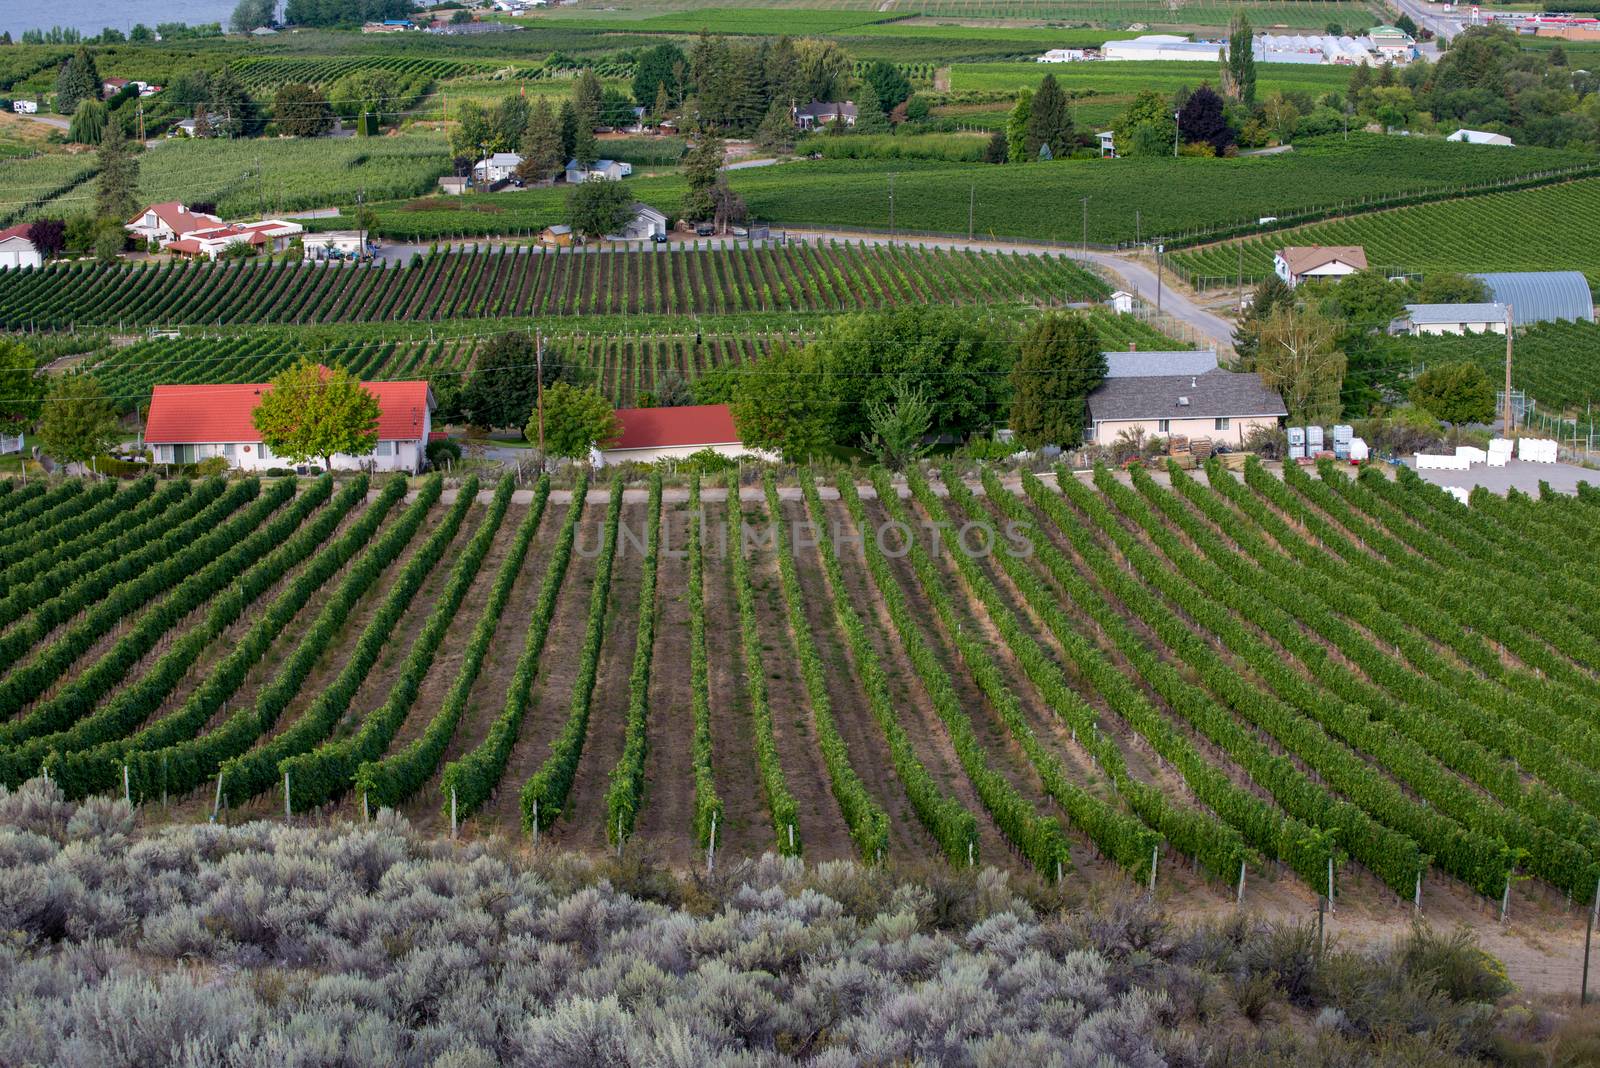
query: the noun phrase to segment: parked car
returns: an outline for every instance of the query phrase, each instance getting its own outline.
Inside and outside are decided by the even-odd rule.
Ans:
[[[709,237],[714,235],[715,231],[713,224],[709,223],[701,223],[696,225],[695,230],[696,236],[703,237]]]
[[[654,243],[659,243],[663,244],[668,242],[669,238],[668,234],[662,231],[656,231],[651,234],[651,241]]]
[[[749,232],[747,228],[742,226],[734,226],[731,231],[734,237],[749,237]]]

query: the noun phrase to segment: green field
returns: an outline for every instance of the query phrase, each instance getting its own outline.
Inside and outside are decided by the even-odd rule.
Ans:
[[[861,27],[898,18],[897,14],[881,14],[871,10],[827,10],[791,9],[776,17],[769,7],[695,7],[660,13],[645,10],[623,13],[607,9],[558,9],[514,21],[536,26],[556,18],[566,27],[580,26],[597,29],[618,29],[630,32],[689,34],[705,32],[734,35],[764,35],[782,33],[796,36],[840,34]]]
[[[1370,265],[1411,273],[1577,269],[1585,272],[1593,286],[1600,287],[1600,178],[1379,212],[1176,253],[1171,258],[1174,269],[1192,277],[1197,285],[1231,285],[1239,268],[1239,246],[1244,246],[1243,271],[1247,281],[1271,274],[1273,252],[1286,245],[1326,244],[1364,246]]]
[[[797,26],[776,32],[811,33],[808,23],[857,18],[864,22],[882,23],[892,19],[959,19],[1090,24],[1115,27],[1137,22],[1167,26],[1226,26],[1236,11],[1244,9],[1258,27],[1280,25],[1321,29],[1330,21],[1362,29],[1381,21],[1372,4],[1339,0],[1246,0],[1240,4],[1205,0],[1173,6],[1164,0],[887,0],[742,0],[736,9],[702,9],[692,0],[596,0],[559,7],[538,17],[575,22],[602,20],[633,29],[642,22],[676,24],[678,19],[699,28],[695,20],[710,17],[736,23],[759,12],[769,23],[750,32],[772,33],[773,11],[782,11],[781,22]]]
[[[37,205],[63,194],[88,178],[96,169],[95,156],[88,154],[72,154],[52,153],[0,160],[0,224],[6,224],[26,214]]]

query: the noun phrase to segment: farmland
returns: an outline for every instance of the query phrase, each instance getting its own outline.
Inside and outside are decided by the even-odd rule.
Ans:
[[[8,325],[317,323],[640,314],[698,315],[766,311],[853,311],[907,303],[1026,304],[1095,299],[1110,292],[1104,283],[1069,261],[1054,257],[821,244],[676,252],[539,253],[516,246],[472,253],[441,253],[388,269],[282,262],[275,265],[170,263],[161,266],[65,267],[0,275],[0,324]]]
[[[1525,391],[1538,402],[1540,410],[1591,417],[1593,404],[1600,399],[1600,324],[1562,321],[1536,324],[1516,334],[1512,388]],[[1497,382],[1504,373],[1505,343],[1502,335],[1468,335],[1374,340],[1372,344],[1384,355],[1383,362],[1399,370],[1411,371],[1446,362],[1467,361],[1481,365]]]
[[[1051,64],[1048,69],[1067,92],[1132,93],[1148,89],[1166,93],[1214,78],[1214,66],[1201,62],[1167,61],[1109,61],[1092,63]],[[982,91],[1014,94],[1023,88],[1034,89],[1041,76],[1039,63],[1031,62],[956,64],[951,67],[951,90],[956,91]],[[1342,91],[1350,80],[1348,71],[1340,67],[1261,63],[1258,67],[1259,91],[1306,92],[1314,97],[1332,91]]]
[[[1273,252],[1286,245],[1362,245],[1371,263],[1408,272],[1572,269],[1584,271],[1594,286],[1600,286],[1600,179],[1586,179],[1562,184],[1402,208],[1274,232],[1270,235],[1183,251],[1171,256],[1175,269],[1202,283],[1229,284],[1239,268],[1241,244],[1246,280],[1271,274]],[[1525,239],[1530,230],[1541,235],[1536,242]]]
[[[435,476],[406,499],[404,482],[310,481],[9,485],[0,497],[7,563],[0,598],[0,780],[13,787],[44,768],[70,797],[117,792],[177,816],[244,818],[392,805],[423,827],[527,833],[585,851],[635,837],[676,862],[719,853],[997,864],[1056,879],[1180,885],[1282,900],[1317,893],[1436,907],[1463,896],[1520,910],[1593,892],[1600,835],[1600,738],[1580,710],[1597,695],[1588,664],[1600,624],[1589,607],[1596,553],[1593,497],[1477,502],[1470,512],[1416,479],[1289,470],[1282,479],[1252,464],[1242,472],[1023,477],[1019,486],[912,475],[902,497],[881,473],[869,485],[807,473],[746,488],[735,507],[722,479],[622,496],[621,480],[557,491],[543,480],[513,501],[514,477],[446,493]],[[935,528],[964,532],[942,543],[914,533]],[[748,536],[776,524],[805,538]],[[1558,558],[1538,549],[1552,537],[1568,547]]]
[[[131,411],[136,401],[147,401],[155,384],[263,381],[292,365],[298,357],[309,356],[326,365],[342,367],[365,380],[462,375],[477,365],[477,350],[485,339],[510,328],[532,328],[529,321],[498,320],[464,331],[447,323],[412,326],[388,324],[326,328],[266,327],[152,340],[87,355],[81,366],[92,369],[120,410]],[[697,330],[686,333],[682,319],[671,317],[624,317],[545,320],[539,323],[547,348],[591,371],[599,388],[615,405],[626,406],[638,402],[641,393],[654,391],[669,374],[690,382],[711,368],[742,365],[781,343],[801,344],[816,332],[820,321],[813,315],[765,314],[699,317]],[[1134,318],[1096,309],[1088,313],[1105,349],[1170,349],[1181,345]]]
[[[1063,206],[1089,196],[1088,241],[1109,245],[1254,228],[1259,216],[1316,217],[1388,203],[1429,200],[1464,190],[1526,181],[1568,170],[1592,173],[1594,157],[1572,152],[1536,149],[1507,152],[1428,139],[1399,139],[1353,133],[1347,143],[1338,136],[1307,140],[1287,154],[1229,159],[1169,159],[1067,160],[1007,168],[913,160],[821,160],[736,171],[728,177],[756,218],[778,224],[890,229],[889,184],[893,180],[895,229],[965,235],[970,221],[977,233],[1076,242],[1083,236],[1079,214]],[[420,240],[479,234],[530,234],[563,217],[563,190],[536,189],[459,199],[438,197],[378,206],[385,235]],[[629,179],[636,197],[671,212],[685,190],[681,176]]]

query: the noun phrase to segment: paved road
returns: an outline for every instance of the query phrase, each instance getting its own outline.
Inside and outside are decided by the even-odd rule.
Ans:
[[[1158,287],[1155,267],[1121,254],[1051,245],[1037,245],[1025,243],[904,236],[894,238],[893,243],[935,248],[1030,253],[1071,258],[1096,264],[1118,278],[1122,287],[1155,307]],[[1161,291],[1161,310],[1191,327],[1202,337],[1222,350],[1231,349],[1234,327],[1232,322],[1199,306],[1188,296],[1171,288],[1170,277],[1163,272]],[[889,243],[890,238],[882,234],[808,230],[801,228],[789,228],[790,236],[845,239],[873,244]]]
[[[1600,472],[1568,463],[1544,464],[1512,459],[1505,468],[1490,468],[1485,465],[1474,465],[1467,471],[1424,470],[1415,472],[1425,481],[1441,486],[1471,489],[1480,486],[1503,497],[1512,487],[1537,497],[1540,481],[1548,482],[1554,490],[1563,493],[1576,493],[1576,486],[1583,481],[1600,486]]]
[[[70,128],[70,122],[68,118],[37,113],[32,114],[20,114],[21,118],[65,131]]]
[[[1446,41],[1452,40],[1467,28],[1466,18],[1461,15],[1459,3],[1454,12],[1444,14],[1441,4],[1431,4],[1421,0],[1391,0],[1394,8],[1410,17],[1420,28],[1428,30]],[[1419,50],[1432,60],[1438,59],[1438,47],[1430,43],[1420,45]]]

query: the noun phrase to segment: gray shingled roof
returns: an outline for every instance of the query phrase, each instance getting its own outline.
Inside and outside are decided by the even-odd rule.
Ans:
[[[1178,350],[1174,351],[1107,351],[1103,353],[1107,362],[1107,378],[1145,377],[1165,375],[1198,375],[1208,373],[1218,368],[1216,352],[1212,350]]]
[[[1416,325],[1467,323],[1491,323],[1504,322],[1506,313],[1505,305],[1497,303],[1464,303],[1460,304],[1407,304],[1408,319]]]
[[[1183,375],[1108,379],[1087,397],[1091,419],[1098,421],[1265,416],[1287,416],[1287,410],[1280,396],[1264,386],[1259,375],[1216,370],[1197,376]],[[1188,397],[1188,405],[1179,404],[1182,397]]]

